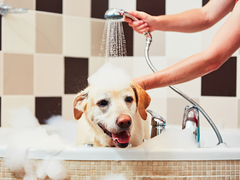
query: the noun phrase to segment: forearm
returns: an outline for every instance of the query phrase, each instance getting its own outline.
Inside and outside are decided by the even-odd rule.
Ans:
[[[190,32],[196,32],[207,29],[216,23],[221,19],[233,9],[235,0],[212,0],[203,7],[197,9],[193,9],[176,14],[171,15],[157,16],[155,19],[155,30],[170,31],[185,32],[189,33]]]
[[[205,15],[203,10],[200,8],[198,9],[194,9],[183,12],[178,14],[170,15],[157,16],[156,19],[155,26],[155,30],[167,31],[186,32],[186,33],[197,32],[208,28],[213,25],[212,24],[211,22],[207,21],[206,15]]]
[[[144,85],[144,88],[147,90],[155,88],[164,87],[172,85],[174,85],[186,82],[202,76],[208,73],[217,69],[216,63],[214,63],[214,59],[208,59],[211,58],[215,58],[213,57],[207,57],[206,52],[203,52],[196,54],[174,65],[150,75],[144,76],[140,78]]]

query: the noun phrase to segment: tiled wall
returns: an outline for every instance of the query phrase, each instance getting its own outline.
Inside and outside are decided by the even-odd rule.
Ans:
[[[105,62],[98,57],[105,23],[103,16],[107,9],[115,7],[127,10],[139,10],[147,12],[153,15],[177,13],[192,8],[200,8],[207,0],[147,0],[123,0],[119,1],[113,0],[20,0],[3,0],[8,6],[28,8],[28,13],[20,14],[8,14],[0,19],[0,42],[0,121],[2,127],[9,126],[9,109],[24,106],[29,107],[42,124],[52,115],[62,115],[66,119],[72,119],[72,101],[76,93],[87,86],[87,77]],[[240,56],[238,50],[220,69],[204,77],[176,86],[199,103],[207,112],[219,128],[240,128],[240,82],[238,72],[240,72],[237,60]],[[150,50],[150,57],[155,67],[159,70],[167,67],[195,53],[202,51],[208,47],[214,35],[227,18],[225,18],[210,29],[198,33],[152,32],[153,40]],[[152,98],[150,108],[158,113],[166,119],[168,124],[181,124],[184,108],[189,103],[167,87],[148,91]],[[122,64],[133,78],[152,73],[146,62],[144,57],[145,37],[132,31],[132,29],[125,23],[123,24],[127,45],[128,56],[123,59]],[[201,126],[209,126],[201,115]]]

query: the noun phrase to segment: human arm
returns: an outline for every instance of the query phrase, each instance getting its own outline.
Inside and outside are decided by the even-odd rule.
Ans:
[[[210,46],[204,51],[191,56],[180,62],[163,70],[156,73],[133,79],[133,81],[141,86],[146,90],[161,87],[183,83],[202,76],[211,72],[218,69],[240,46],[240,3],[237,3],[233,10],[233,11],[228,19],[220,29],[215,36]]]
[[[193,9],[176,14],[168,15],[152,16],[143,12],[134,11],[129,13],[141,20],[137,21],[133,21],[129,19],[125,18],[125,21],[129,23],[129,24],[136,32],[141,33],[148,31],[152,32],[156,30],[166,31],[187,32],[187,33],[192,32],[197,32],[209,28],[221,19],[228,13],[233,9],[235,0],[210,0],[203,8]]]

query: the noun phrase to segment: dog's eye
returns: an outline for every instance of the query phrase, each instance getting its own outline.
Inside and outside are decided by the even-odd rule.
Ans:
[[[101,107],[104,107],[108,105],[108,101],[104,100],[102,100],[98,102],[97,105]]]
[[[129,96],[127,97],[126,97],[125,101],[129,103],[131,103],[133,100],[133,98]]]

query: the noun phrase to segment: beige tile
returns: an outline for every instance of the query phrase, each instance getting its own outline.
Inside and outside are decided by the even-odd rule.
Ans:
[[[91,0],[63,0],[63,14],[68,15],[74,16],[78,16],[90,18],[91,16]]]
[[[34,53],[35,51],[35,12],[31,11],[27,12],[29,13],[15,14],[9,14],[5,16],[2,20],[2,48],[3,52],[16,53]]]
[[[105,25],[105,21],[103,20],[91,20],[91,55],[94,56],[99,56],[101,45],[104,29]]]
[[[159,31],[157,32],[152,32],[152,40],[153,40],[149,48],[149,52],[150,60],[152,56],[165,56],[165,43],[166,45],[165,36],[165,32],[161,32]],[[144,56],[145,54],[146,39],[144,35],[134,32],[134,56]]]
[[[185,110],[186,105],[191,105],[185,99],[181,98],[168,98],[167,101],[167,124],[176,125],[182,126],[182,122],[184,113],[184,108]],[[199,100],[198,99],[194,99],[198,104]]]
[[[12,7],[21,8],[26,8],[30,10],[35,10],[35,0],[23,0],[19,1],[13,0],[4,0],[4,3]]]
[[[36,52],[39,53],[45,53],[62,54],[62,16],[60,15],[56,15],[52,13],[39,13],[39,11],[36,15]]]
[[[25,107],[29,108],[32,113],[35,114],[34,107],[34,97],[32,96],[3,96],[2,99],[2,116],[1,123],[2,127],[8,127],[10,126],[11,116],[11,110],[18,108]]]
[[[167,118],[167,98],[155,98],[157,97],[153,98],[152,97],[151,102],[148,108],[146,109],[149,109],[155,112],[165,119],[166,120],[167,120],[167,123],[169,123],[167,119],[165,118]]]
[[[4,68],[3,79],[3,94],[6,95],[32,95],[33,93],[33,55],[14,54],[10,54],[4,53],[3,68]]]
[[[62,98],[62,115],[64,119],[69,120],[70,120],[74,119],[73,112],[73,101],[76,95],[64,95]]]
[[[237,101],[239,101],[235,98],[221,97],[201,97],[199,102],[200,104],[210,117],[215,124],[219,129],[226,128],[231,128],[235,129],[237,128],[238,114],[237,109],[238,111],[237,105]],[[201,120],[201,126],[209,126],[209,125],[206,119],[202,116],[199,117],[203,120]]]
[[[65,56],[87,57],[91,56],[90,55],[91,34],[90,27],[91,25],[90,18],[79,18],[67,16],[65,17],[64,18],[64,26],[63,30],[64,34],[64,42],[63,47],[64,47],[63,51]]]
[[[36,55],[35,66],[35,95],[40,96],[62,96],[64,93],[64,61],[63,56],[59,55],[42,55],[38,54]]]
[[[240,128],[240,100],[238,98],[238,122],[237,120],[238,126],[236,127]]]

